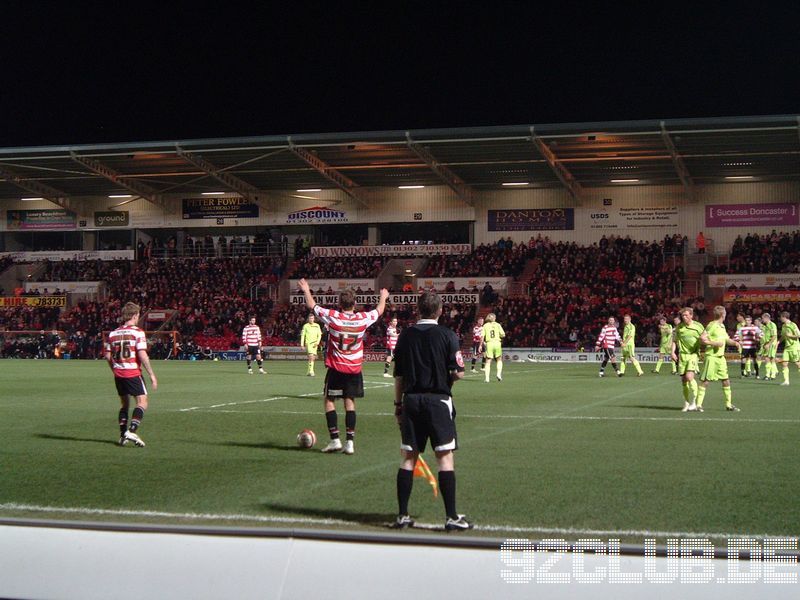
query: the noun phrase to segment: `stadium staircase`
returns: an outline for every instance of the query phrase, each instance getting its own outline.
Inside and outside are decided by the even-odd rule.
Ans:
[[[522,272],[516,281],[509,285],[507,297],[512,298],[518,298],[527,297],[529,292],[530,283],[540,270],[540,258],[534,258],[527,260]]]
[[[0,275],[0,288],[4,289],[4,294],[9,296],[13,295],[14,289],[18,287],[23,287],[25,281],[38,281],[40,277],[46,269],[46,265],[45,261],[39,261],[34,263],[11,263]]]

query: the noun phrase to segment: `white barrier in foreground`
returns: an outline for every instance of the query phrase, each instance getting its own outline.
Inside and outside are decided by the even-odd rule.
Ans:
[[[577,544],[552,541],[543,546],[547,551],[511,556],[497,548],[486,549],[392,543],[376,540],[370,543],[236,534],[235,530],[210,535],[201,533],[96,530],[4,525],[0,527],[0,597],[71,599],[215,598],[304,599],[338,595],[349,599],[472,598],[590,598],[604,600],[647,597],[709,600],[739,598],[796,598],[798,593],[798,562],[772,555],[753,562],[712,559],[712,555],[677,558],[600,554],[577,550]],[[690,550],[710,546],[709,540],[691,540]],[[404,532],[395,535],[402,542]]]

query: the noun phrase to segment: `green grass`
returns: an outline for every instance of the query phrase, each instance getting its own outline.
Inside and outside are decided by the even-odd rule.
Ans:
[[[117,447],[117,400],[110,371],[102,361],[0,361],[0,516],[133,522],[302,527],[384,529],[396,512],[395,486],[399,437],[392,413],[392,380],[381,378],[382,365],[370,364],[365,368],[366,397],[359,401],[356,455],[324,455],[317,450],[327,439],[320,395],[324,367],[315,379],[304,377],[304,362],[268,362],[268,376],[246,375],[243,363],[156,362],[159,385],[140,431],[147,448]],[[726,413],[718,383],[708,389],[705,414],[683,414],[679,379],[668,374],[598,379],[594,365],[507,364],[502,384],[472,374],[454,388],[461,449],[457,452],[458,508],[476,520],[478,534],[500,537],[586,537],[589,531],[634,542],[652,533],[800,535],[800,513],[796,509],[800,467],[796,458],[800,408],[796,390],[800,377],[793,368],[793,386],[733,378],[734,401],[743,412]],[[441,525],[444,509],[427,484],[417,478],[411,502],[412,515],[420,522]],[[295,435],[306,426],[315,430],[319,440],[315,450],[298,450]],[[425,454],[432,468],[435,463],[429,448]]]

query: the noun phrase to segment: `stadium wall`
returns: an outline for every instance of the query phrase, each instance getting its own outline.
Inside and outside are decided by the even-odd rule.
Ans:
[[[798,226],[706,227],[705,208],[711,204],[799,203],[800,197],[800,182],[733,183],[695,186],[695,202],[689,202],[682,186],[616,186],[584,189],[585,197],[578,203],[562,188],[534,188],[476,192],[474,207],[465,205],[446,185],[414,190],[382,189],[365,190],[370,208],[361,206],[338,190],[326,190],[318,194],[320,198],[297,198],[295,192],[265,192],[262,199],[269,210],[260,208],[258,217],[230,216],[184,219],[182,200],[187,196],[170,196],[166,198],[169,208],[165,214],[160,207],[143,200],[137,200],[113,209],[114,201],[104,198],[74,198],[73,203],[78,214],[74,228],[80,230],[97,229],[96,213],[111,210],[128,213],[127,225],[122,228],[156,229],[161,228],[198,228],[262,226],[310,226],[318,224],[454,221],[475,221],[474,243],[491,243],[508,236],[517,241],[525,241],[540,233],[558,241],[595,242],[605,234],[628,235],[635,239],[651,240],[678,233],[688,236],[693,247],[694,238],[700,230],[722,251],[726,251],[740,233],[769,233],[772,229],[792,231]],[[544,209],[555,208],[573,211],[574,229],[489,231],[489,211],[511,209]],[[0,231],[14,230],[7,213],[16,210],[53,210],[53,205],[45,201],[35,202],[6,201],[4,214],[0,215]],[[657,208],[661,222],[621,218],[623,210]],[[105,223],[100,229],[120,228]],[[309,212],[314,206],[327,210]]]
[[[629,235],[634,239],[647,241],[678,233],[689,237],[690,248],[694,249],[694,239],[699,231],[703,231],[706,238],[714,240],[716,248],[727,252],[737,235],[749,232],[765,234],[775,230],[791,231],[798,229],[797,225],[785,226],[706,227],[706,205],[727,204],[797,203],[800,197],[800,184],[788,182],[774,183],[737,183],[696,186],[696,202],[690,204],[682,186],[620,186],[586,189],[586,197],[578,204],[565,191],[528,189],[521,190],[489,192],[480,195],[476,208],[475,243],[492,243],[509,236],[516,241],[527,241],[531,236],[546,235],[556,241],[591,243],[597,241],[604,235]],[[574,230],[561,230],[489,231],[488,211],[502,209],[538,209],[543,208],[573,209],[574,213]],[[666,219],[661,227],[653,222],[645,222],[640,226],[612,226],[625,224],[618,217],[619,209],[635,209],[644,207],[657,208],[666,213],[674,207],[676,217]],[[608,214],[607,224],[592,215]]]

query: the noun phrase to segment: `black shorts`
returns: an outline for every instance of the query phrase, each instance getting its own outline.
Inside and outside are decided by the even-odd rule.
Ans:
[[[473,349],[472,347],[474,357],[480,357],[482,353],[482,352],[481,348],[482,344],[481,342],[473,342]]]
[[[338,398],[361,398],[364,396],[363,377],[362,373],[352,374],[342,373],[330,368],[327,371],[325,379],[324,396],[329,399],[334,400]]]
[[[600,350],[603,357],[613,362],[615,359],[615,352],[614,348],[604,348]]]
[[[455,422],[456,411],[451,397],[443,394],[403,394],[403,410],[401,422],[401,449],[412,452],[424,452],[429,438],[434,451],[454,450],[458,449]]]
[[[755,348],[752,348],[742,349],[741,355],[743,359],[751,358],[755,359],[757,356],[757,348],[753,347]]]
[[[115,383],[119,396],[147,396],[147,391],[144,382],[141,376],[137,376],[128,378],[119,377],[115,376]]]
[[[247,354],[249,358],[254,359],[259,355],[260,355],[260,347],[258,346],[247,346]]]

